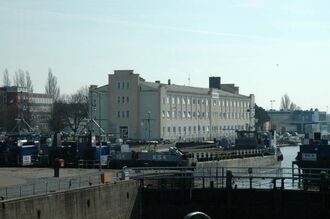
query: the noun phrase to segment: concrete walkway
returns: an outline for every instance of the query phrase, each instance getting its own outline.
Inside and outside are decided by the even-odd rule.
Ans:
[[[53,178],[54,172],[55,171],[51,168],[0,168],[0,187],[4,187],[9,186],[35,182],[37,180],[51,178]],[[65,168],[61,168],[60,171],[60,178],[65,177],[77,176],[82,175],[93,175],[99,173],[99,169],[81,169]],[[111,170],[106,170],[107,172]]]

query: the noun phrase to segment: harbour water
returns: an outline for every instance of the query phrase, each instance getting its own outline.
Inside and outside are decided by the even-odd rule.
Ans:
[[[283,160],[281,164],[281,167],[284,168],[291,168],[292,166],[292,161],[294,161],[297,155],[297,153],[299,150],[299,146],[284,146],[286,147],[281,147],[281,151],[283,155]]]

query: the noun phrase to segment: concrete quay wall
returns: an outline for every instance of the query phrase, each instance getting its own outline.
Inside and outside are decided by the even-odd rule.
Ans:
[[[230,159],[215,161],[208,161],[198,162],[196,166],[197,169],[205,167],[266,167],[278,165],[281,163],[277,161],[276,156],[261,156],[259,157],[250,157],[244,158]]]
[[[38,219],[131,219],[137,218],[140,208],[138,202],[139,187],[138,182],[132,180],[89,187],[63,192],[52,193],[39,196],[33,196],[21,199],[14,200],[0,201],[0,219],[29,219],[33,218]]]

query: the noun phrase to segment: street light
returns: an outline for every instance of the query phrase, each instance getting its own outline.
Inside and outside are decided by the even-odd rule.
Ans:
[[[270,111],[272,111],[273,107],[273,102],[274,104],[275,100],[270,100],[271,106]]]

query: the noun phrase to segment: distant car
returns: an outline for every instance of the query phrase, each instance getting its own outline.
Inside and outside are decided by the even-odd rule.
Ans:
[[[147,143],[152,144],[158,144],[158,141],[154,140],[149,140],[151,141],[147,141]]]

